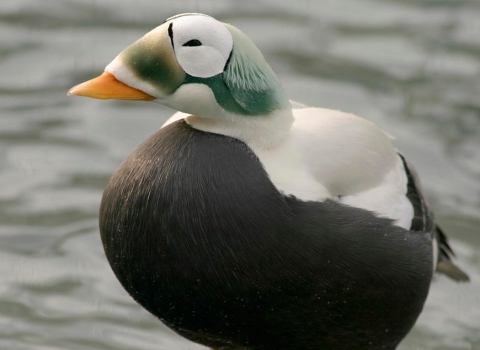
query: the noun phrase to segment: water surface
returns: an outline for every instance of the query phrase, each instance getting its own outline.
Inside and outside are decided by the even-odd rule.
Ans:
[[[254,40],[279,76],[291,98],[307,104],[351,112],[371,120],[396,137],[396,144],[419,170],[428,198],[458,255],[458,262],[473,278],[469,285],[458,285],[442,276],[435,277],[424,311],[412,332],[400,346],[401,350],[426,349],[480,349],[480,2],[473,0],[438,0],[206,1],[110,0],[96,1],[74,0],[1,0],[0,10],[0,349],[18,350],[155,349],[194,349],[199,347],[179,338],[132,301],[116,280],[104,257],[97,226],[98,208],[104,186],[121,161],[143,140],[161,126],[173,111],[158,105],[137,102],[101,101],[65,97],[68,88],[98,74],[122,49],[170,16],[182,12],[205,12],[240,28]]]

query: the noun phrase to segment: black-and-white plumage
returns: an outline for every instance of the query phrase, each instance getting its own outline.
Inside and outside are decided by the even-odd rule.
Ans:
[[[371,122],[351,114],[290,104],[279,81],[255,45],[237,28],[201,14],[184,14],[169,19],[119,54],[100,77],[73,88],[69,93],[99,98],[152,100],[181,111],[135,150],[112,177],[104,193],[100,215],[100,230],[107,258],[119,280],[133,298],[175,331],[191,340],[220,350],[353,349],[394,349],[413,326],[423,307],[435,269],[458,281],[467,281],[469,277],[451,262],[452,251],[445,235],[435,223],[414,170],[393,146],[390,137]]]
[[[174,330],[193,341],[218,349],[349,349],[357,349],[393,349],[411,328],[421,310],[429,288],[432,271],[431,255],[432,249],[430,235],[405,230],[393,224],[391,219],[377,217],[368,211],[343,205],[333,200],[305,202],[280,193],[269,179],[259,160],[246,144],[233,138],[195,130],[183,121],[178,121],[153,134],[121,165],[108,184],[101,205],[100,228],[106,254],[116,275],[132,297]]]

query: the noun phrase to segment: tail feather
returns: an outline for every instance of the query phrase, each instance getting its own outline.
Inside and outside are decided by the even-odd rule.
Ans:
[[[459,268],[451,261],[451,257],[455,257],[455,254],[450,246],[448,242],[448,238],[439,226],[436,226],[436,235],[440,253],[439,256],[436,271],[440,273],[444,274],[450,278],[458,282],[469,282],[470,280],[469,276]]]
[[[455,253],[454,252],[448,242],[448,239],[446,235],[441,228],[437,225],[436,228],[437,238],[440,250],[449,260],[451,256],[456,257]]]
[[[450,278],[458,282],[469,282],[470,280],[469,276],[449,260],[441,260],[437,265],[436,271],[440,273],[444,274]]]

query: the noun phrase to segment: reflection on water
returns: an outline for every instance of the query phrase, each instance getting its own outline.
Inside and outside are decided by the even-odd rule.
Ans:
[[[425,310],[411,334],[401,345],[400,349],[480,349],[480,123],[480,3],[475,0],[414,0],[236,1],[163,1],[3,0],[0,5],[0,231],[0,349],[193,349],[198,347],[179,339],[129,298],[114,277],[103,254],[97,227],[97,213],[103,188],[112,172],[134,147],[160,126],[172,111],[157,105],[143,103],[107,102],[65,97],[68,88],[99,73],[108,62],[127,45],[174,13],[198,11],[208,13],[239,27],[255,41],[281,79],[290,97],[308,104],[352,112],[372,120],[397,138],[395,143],[419,169],[429,198],[440,222],[451,237],[462,267],[471,274],[472,284],[458,286],[440,275],[434,280]]]

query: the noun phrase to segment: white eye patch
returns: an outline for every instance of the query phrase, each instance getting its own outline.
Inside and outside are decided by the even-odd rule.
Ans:
[[[175,53],[177,60],[186,73],[195,77],[207,78],[222,73],[233,47],[233,40],[231,35],[227,28],[220,22],[211,17],[188,15],[173,20],[170,33],[173,39],[173,44]]]

